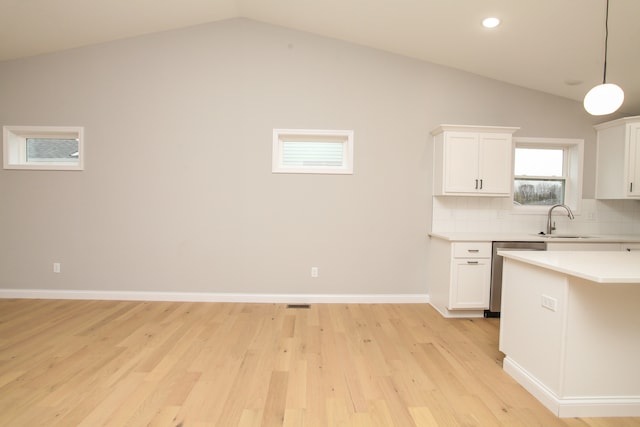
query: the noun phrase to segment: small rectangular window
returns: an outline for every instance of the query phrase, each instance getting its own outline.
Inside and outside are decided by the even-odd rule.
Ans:
[[[282,129],[273,129],[273,148],[272,173],[315,173],[338,174],[353,174],[353,131]]]
[[[50,162],[71,163],[77,162],[79,153],[78,144],[78,140],[74,138],[69,139],[47,138],[26,138],[26,159],[27,163],[35,162],[46,163]]]
[[[83,170],[83,127],[23,126],[3,126],[4,169],[73,170]]]
[[[337,142],[322,142],[300,141],[283,141],[282,154],[282,162],[284,167],[295,167],[299,168],[310,167],[342,167],[344,160],[343,143]]]

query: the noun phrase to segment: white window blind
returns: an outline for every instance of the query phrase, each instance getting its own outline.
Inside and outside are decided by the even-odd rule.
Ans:
[[[286,167],[315,167],[319,166],[332,167],[341,167],[344,162],[344,144],[337,142],[305,142],[283,141],[283,165]]]
[[[353,173],[353,131],[274,129],[273,142],[273,159],[272,172],[277,173],[312,173],[349,174]]]

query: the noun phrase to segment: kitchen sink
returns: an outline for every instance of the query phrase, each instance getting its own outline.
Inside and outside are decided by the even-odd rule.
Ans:
[[[532,235],[543,238],[547,238],[552,239],[556,238],[571,239],[586,239],[595,238],[595,236],[584,235],[574,234],[553,234],[549,235],[545,234],[532,234]]]

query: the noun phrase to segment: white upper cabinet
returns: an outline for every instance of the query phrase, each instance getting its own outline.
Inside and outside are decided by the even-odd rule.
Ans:
[[[640,116],[634,116],[620,119],[596,125],[597,139],[596,199],[633,199],[640,198]]]
[[[513,181],[512,172],[513,146],[512,134],[520,128],[510,127],[496,127],[453,125],[442,125],[431,132],[434,137],[434,195],[483,196],[510,196]]]

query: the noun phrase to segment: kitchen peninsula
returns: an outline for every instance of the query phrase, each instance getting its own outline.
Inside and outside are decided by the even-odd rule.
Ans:
[[[548,251],[640,251],[640,235],[602,235],[594,234],[583,237],[562,235],[547,236],[533,233],[451,232],[431,232],[429,236],[430,253],[429,286],[430,304],[445,317],[483,317],[495,302],[491,296],[496,283],[502,284],[501,278],[495,276],[492,265],[496,260],[494,251],[505,246],[500,243],[520,242],[543,243]]]
[[[501,251],[504,261],[500,349],[505,355],[503,369],[559,417],[640,416],[640,366],[638,362],[640,351],[640,252],[607,252]]]

